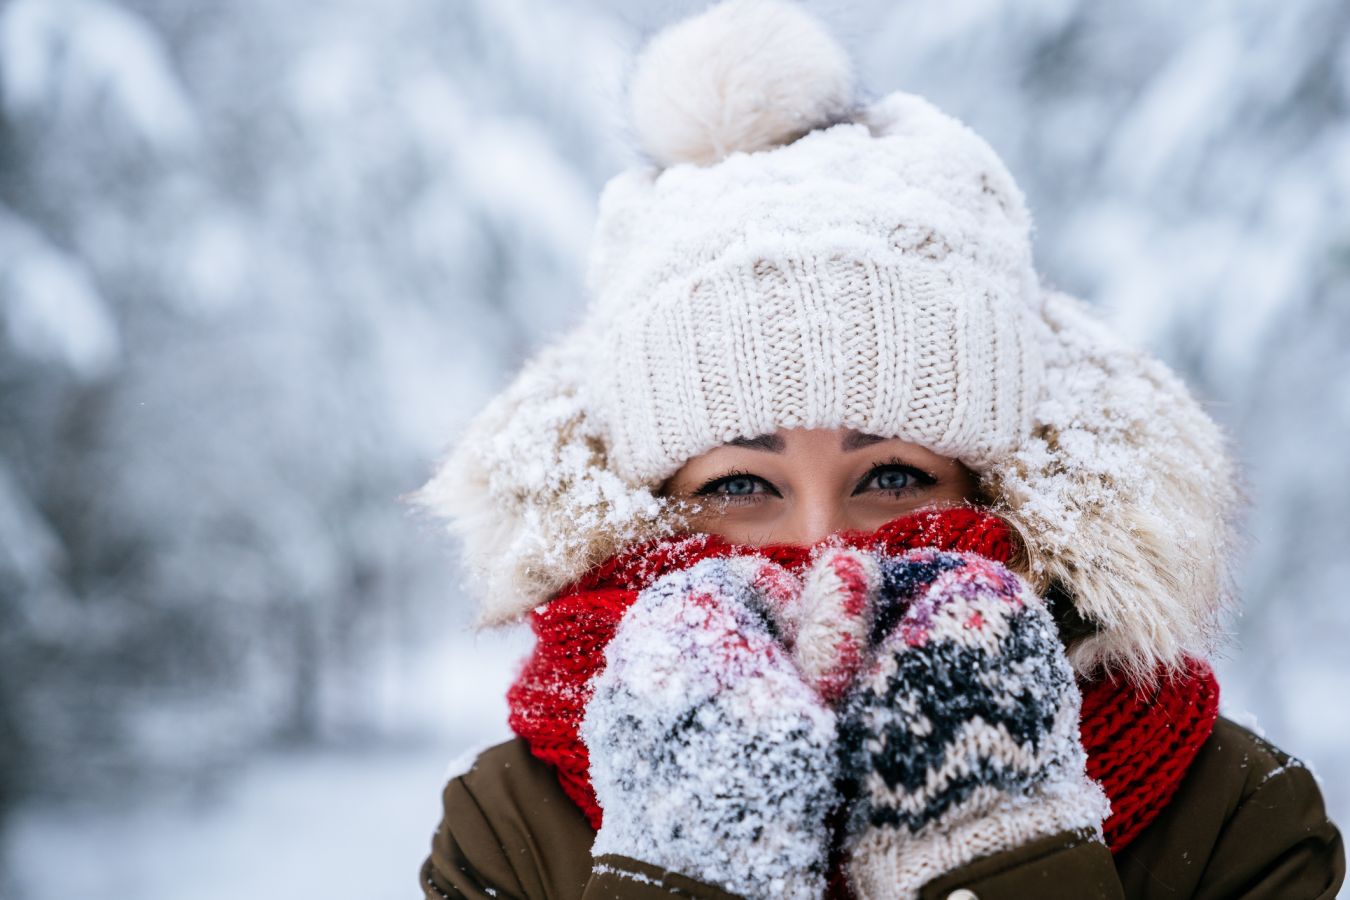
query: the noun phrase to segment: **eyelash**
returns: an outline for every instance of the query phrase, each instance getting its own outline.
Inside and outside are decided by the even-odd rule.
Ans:
[[[919,489],[930,487],[938,482],[937,477],[897,458],[892,458],[871,468],[864,476],[859,486],[867,483],[883,471],[897,469],[902,471],[910,477],[914,483],[905,488],[881,489],[885,493],[898,497]]]
[[[713,478],[706,482],[693,493],[697,496],[718,496],[721,502],[736,504],[750,502],[757,502],[756,498],[763,495],[759,493],[753,493],[745,495],[717,494],[717,488],[725,484],[740,478],[748,478],[765,485],[769,488],[769,492],[776,496],[781,496],[766,479],[743,470],[733,470],[724,474]]]
[[[734,470],[713,478],[706,482],[693,493],[697,496],[718,496],[723,503],[736,503],[757,502],[757,498],[766,493],[776,496],[782,496],[766,479],[743,470]],[[905,488],[879,489],[884,493],[897,497],[901,497],[915,490],[932,486],[939,481],[935,476],[897,458],[873,466],[862,478],[853,494],[858,494],[860,488],[884,471],[898,469],[910,476],[917,483]],[[740,478],[748,478],[766,486],[769,491],[738,495],[717,493],[718,487]]]

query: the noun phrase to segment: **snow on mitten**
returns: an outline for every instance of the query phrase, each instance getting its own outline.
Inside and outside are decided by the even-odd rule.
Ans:
[[[777,590],[792,594],[794,578],[781,567],[757,556],[706,560],[661,578],[640,593],[605,650],[606,668],[596,677],[580,730],[590,756],[591,781],[604,815],[591,855],[614,854],[656,865],[748,897],[819,897],[823,891],[829,840],[824,820],[837,801],[836,717],[798,673],[775,634],[769,610]]]
[[[931,879],[979,858],[1067,829],[1099,829],[1110,805],[1100,787],[1085,774],[1086,755],[1079,738],[1080,695],[1052,619],[1042,600],[1018,577],[1002,566],[974,554],[928,550],[883,559],[874,628],[879,644],[840,716],[841,751],[845,757],[846,791],[854,803],[850,819],[848,876],[859,898],[912,898]]]
[[[827,547],[818,553],[805,573],[802,585],[772,606],[782,638],[801,674],[826,702],[836,706],[846,695],[865,660],[871,639],[873,597],[879,580],[878,555],[870,552],[842,547]]]

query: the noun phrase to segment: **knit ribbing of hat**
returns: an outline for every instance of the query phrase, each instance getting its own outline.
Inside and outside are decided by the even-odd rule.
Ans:
[[[939,453],[977,464],[1016,446],[1029,428],[1031,386],[1039,384],[1040,360],[1026,333],[1032,314],[1009,294],[1007,285],[972,270],[912,259],[836,257],[822,251],[774,259],[725,259],[701,274],[667,284],[655,295],[621,313],[608,325],[616,335],[605,367],[593,373],[592,391],[611,441],[611,462],[623,475],[643,479],[665,477],[676,465],[723,441],[788,428],[849,427],[917,442]]]

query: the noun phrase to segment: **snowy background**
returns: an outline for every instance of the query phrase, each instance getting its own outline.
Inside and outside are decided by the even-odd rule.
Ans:
[[[502,691],[527,643],[522,634],[469,636],[450,548],[397,499],[425,479],[441,447],[534,348],[577,316],[582,262],[599,186],[630,159],[621,119],[621,79],[642,36],[702,4],[624,0],[326,0],[0,0],[0,888],[4,900],[148,900],[307,896],[372,900],[413,896],[448,759],[505,733]],[[1247,605],[1222,671],[1226,708],[1311,762],[1339,819],[1349,821],[1350,452],[1350,6],[1342,0],[1099,3],[1086,0],[811,3],[855,54],[870,90],[913,89],[975,126],[1006,159],[1038,215],[1037,258],[1050,281],[1094,300],[1128,333],[1180,368],[1233,435],[1254,500],[1240,581]]]

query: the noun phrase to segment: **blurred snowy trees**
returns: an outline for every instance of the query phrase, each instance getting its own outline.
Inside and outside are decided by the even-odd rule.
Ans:
[[[10,0],[0,4],[0,774],[0,807],[22,788],[43,792],[154,766],[200,772],[269,742],[404,728],[381,712],[380,672],[458,614],[443,550],[422,537],[396,498],[421,482],[440,447],[532,348],[573,319],[596,192],[626,162],[620,84],[629,53],[644,33],[702,3],[394,0],[313,4],[168,0]],[[1025,188],[1038,221],[1038,257],[1049,280],[1101,303],[1121,327],[1181,369],[1233,432],[1255,503],[1241,587],[1250,612],[1235,624],[1241,648],[1223,670],[1229,699],[1257,713],[1274,738],[1313,758],[1342,814],[1350,813],[1350,763],[1340,747],[1350,726],[1327,709],[1350,666],[1338,657],[1350,617],[1340,595],[1350,578],[1350,97],[1350,8],[1341,0],[1141,3],[861,2],[810,4],[839,30],[872,90],[913,89],[967,121],[994,144]]]
[[[1100,304],[1121,332],[1156,350],[1183,375],[1230,432],[1245,469],[1253,503],[1237,586],[1247,612],[1233,623],[1235,642],[1220,666],[1227,710],[1254,714],[1272,738],[1312,760],[1343,819],[1350,811],[1350,718],[1336,688],[1350,673],[1341,649],[1350,630],[1345,594],[1350,581],[1350,189],[1350,6],[1340,0],[1106,4],[1068,1],[1028,4],[960,0],[950,4],[848,4],[847,25],[860,34],[867,75],[873,85],[914,89],[970,123],[999,149],[1025,191],[1038,224],[1037,260],[1049,281]]]
[[[380,663],[408,651],[426,624],[447,620],[453,585],[442,547],[420,536],[397,497],[418,485],[453,428],[574,306],[599,171],[594,124],[556,91],[574,65],[561,56],[552,73],[526,66],[509,43],[521,24],[497,19],[496,4],[348,3],[298,13],[285,4],[11,0],[0,11],[0,396],[0,776],[6,790],[74,790],[117,773],[163,768],[201,772],[263,743],[409,726],[381,720]]]

